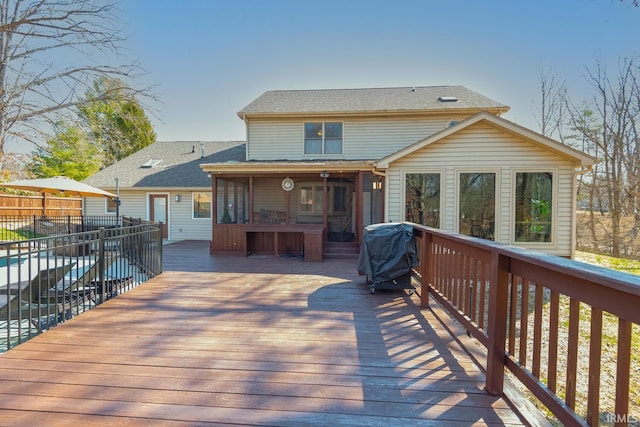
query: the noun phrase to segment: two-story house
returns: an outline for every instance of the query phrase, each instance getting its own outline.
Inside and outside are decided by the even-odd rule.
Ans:
[[[359,242],[365,226],[372,223],[405,220],[495,241],[536,249],[562,256],[572,256],[575,241],[576,175],[585,171],[595,162],[594,158],[499,117],[509,107],[460,86],[359,89],[268,91],[237,113],[246,124],[246,157],[244,161],[202,163],[200,167],[212,177],[213,209],[211,251],[266,252],[304,254],[306,259],[320,260],[326,242]]]
[[[328,247],[338,252],[341,245],[357,249],[365,226],[377,222],[408,221],[564,256],[572,256],[575,244],[576,177],[595,163],[592,157],[499,117],[508,107],[461,86],[358,89],[266,91],[237,114],[246,123],[246,142],[156,142],[87,179],[87,183],[121,195],[120,214],[164,222],[166,239],[209,239],[212,252],[303,254],[307,260],[321,260]],[[85,199],[85,214],[92,215],[118,212],[109,200]]]

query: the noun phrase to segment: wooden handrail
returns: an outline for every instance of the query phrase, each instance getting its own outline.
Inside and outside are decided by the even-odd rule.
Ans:
[[[559,257],[413,224],[421,262],[414,273],[421,284],[421,301],[423,306],[429,305],[429,297],[433,297],[481,343],[487,348],[486,389],[489,394],[503,394],[505,367],[564,425],[597,425],[604,419],[618,425],[626,425],[640,416],[640,403],[630,401],[630,384],[640,382],[640,366],[632,366],[632,330],[640,324],[640,277]],[[615,377],[606,382],[616,388],[603,393],[602,366],[611,351],[615,352]],[[603,319],[618,322],[614,348],[610,349],[610,337],[604,340]]]

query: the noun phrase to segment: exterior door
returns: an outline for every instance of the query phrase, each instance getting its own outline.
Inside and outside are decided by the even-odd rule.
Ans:
[[[327,240],[339,242],[351,242],[355,240],[353,221],[353,214],[354,204],[353,198],[354,184],[352,179],[344,178],[330,178],[328,182],[328,207],[329,211]]]
[[[150,216],[150,221],[157,222],[162,222],[162,237],[167,240],[168,236],[168,196],[166,195],[153,194],[149,196]]]

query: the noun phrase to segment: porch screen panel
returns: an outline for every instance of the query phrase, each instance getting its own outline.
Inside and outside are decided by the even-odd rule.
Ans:
[[[217,203],[216,222],[220,224],[240,224],[248,222],[248,179],[227,179],[219,178],[217,181]]]
[[[551,242],[552,218],[552,174],[543,172],[541,173],[516,173],[515,210],[515,242]]]
[[[466,235],[483,238],[489,240],[495,240],[495,219],[496,179],[495,173],[460,173],[459,212],[459,232]]]
[[[408,221],[436,228],[440,228],[440,206],[441,200],[440,177],[440,173],[412,173],[406,175],[405,184],[405,202],[406,210],[405,219]]]

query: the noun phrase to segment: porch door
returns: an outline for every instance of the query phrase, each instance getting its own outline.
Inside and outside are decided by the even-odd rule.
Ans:
[[[162,222],[162,237],[166,239],[168,236],[168,196],[163,194],[149,194],[150,217],[150,221],[157,222]]]
[[[355,240],[354,226],[353,222],[354,198],[354,181],[351,179],[339,177],[337,178],[329,178],[328,183],[328,204],[329,211],[327,240],[339,242],[351,242]]]

